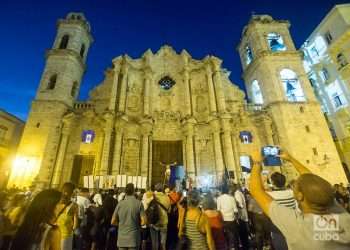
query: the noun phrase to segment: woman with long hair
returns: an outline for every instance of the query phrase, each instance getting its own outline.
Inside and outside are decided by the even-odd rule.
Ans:
[[[60,232],[57,226],[54,225],[57,214],[57,205],[61,198],[61,192],[53,189],[48,189],[42,191],[35,196],[28,208],[22,223],[18,229],[12,243],[11,250],[60,250]]]

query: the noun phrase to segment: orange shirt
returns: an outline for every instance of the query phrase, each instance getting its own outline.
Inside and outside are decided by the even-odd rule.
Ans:
[[[177,192],[172,191],[168,194],[170,201],[171,205],[175,204],[179,201],[181,197],[180,196]]]

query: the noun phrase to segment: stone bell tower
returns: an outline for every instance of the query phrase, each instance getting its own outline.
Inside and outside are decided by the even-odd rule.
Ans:
[[[302,60],[300,52],[296,50],[289,31],[290,22],[282,20],[275,20],[269,15],[253,15],[243,31],[241,41],[238,48],[243,68],[243,75],[248,95],[249,102],[259,105],[266,109],[273,121],[273,138],[274,144],[279,145],[288,151],[314,172],[333,183],[347,181],[338,155],[325,119],[321,111],[320,106],[315,97],[302,64]],[[286,164],[281,170],[291,179],[296,177],[295,170]]]
[[[50,185],[52,180],[52,170],[56,160],[57,148],[60,141],[62,131],[64,127],[62,117],[68,110],[72,108],[79,92],[81,82],[86,66],[85,64],[88,50],[93,40],[90,31],[90,25],[82,13],[69,13],[65,19],[59,19],[57,23],[57,34],[53,46],[46,54],[46,63],[35,98],[32,104],[30,112],[21,141],[11,176],[9,185],[29,186],[35,178],[35,184],[44,187]]]

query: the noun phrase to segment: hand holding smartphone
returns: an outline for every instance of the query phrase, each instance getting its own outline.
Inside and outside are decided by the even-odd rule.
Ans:
[[[281,160],[279,156],[281,152],[280,148],[277,146],[273,146],[270,145],[262,147],[262,148],[261,152],[264,159],[263,162],[264,162],[264,166],[281,166]]]

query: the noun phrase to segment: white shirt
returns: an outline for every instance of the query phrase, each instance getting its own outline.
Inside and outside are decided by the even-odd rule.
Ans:
[[[79,218],[83,218],[84,216],[85,211],[90,207],[91,203],[89,199],[83,196],[77,195],[76,203],[78,204],[79,208],[78,214]]]
[[[225,194],[223,194],[217,198],[217,208],[222,214],[224,222],[225,221],[234,221],[235,217],[234,216],[235,213],[238,213],[238,211],[235,199],[231,195]]]
[[[102,206],[102,195],[100,193],[96,193],[93,198],[94,203],[98,206]]]
[[[126,192],[123,192],[119,194],[118,197],[118,202],[119,202],[124,199],[126,194],[124,193]]]
[[[248,222],[248,215],[247,211],[246,202],[244,195],[240,190],[236,190],[235,194],[234,194],[236,202],[237,202],[239,209],[239,213],[240,219],[246,222]]]

